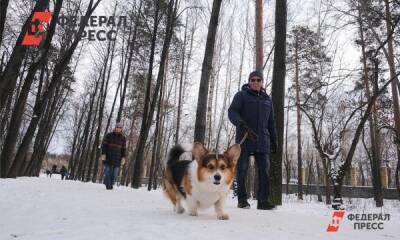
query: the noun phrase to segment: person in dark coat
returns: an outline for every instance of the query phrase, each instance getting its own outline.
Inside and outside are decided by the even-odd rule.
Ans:
[[[101,159],[103,160],[103,164],[105,168],[104,173],[104,184],[106,185],[106,189],[110,190],[113,189],[113,185],[116,177],[118,176],[120,166],[124,164],[125,160],[126,152],[126,139],[122,133],[122,127],[123,129],[122,123],[117,123],[113,131],[109,133],[104,137],[101,148],[102,152]]]
[[[67,170],[65,166],[62,166],[60,170],[61,177],[61,181],[62,179],[63,181],[66,176],[68,171]]]
[[[57,166],[55,165],[53,165],[51,170],[50,177],[51,179],[52,174],[56,174],[57,172]]]
[[[277,139],[274,118],[273,105],[271,99],[263,87],[263,74],[259,71],[254,71],[249,75],[248,84],[243,85],[241,91],[236,93],[228,110],[229,121],[236,126],[236,143],[240,143],[247,131],[247,136],[241,146],[242,151],[237,166],[237,174],[236,178],[238,186],[237,192],[238,196],[238,208],[250,208],[250,204],[247,201],[247,195],[245,183],[249,161],[249,157],[253,155],[257,164],[258,176],[257,209],[271,209],[275,207],[270,201],[271,190],[269,169],[270,165],[270,153],[276,152],[277,146]]]

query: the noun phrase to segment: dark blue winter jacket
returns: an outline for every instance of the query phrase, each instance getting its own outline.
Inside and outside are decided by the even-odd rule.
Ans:
[[[272,101],[263,88],[260,92],[258,92],[251,90],[248,84],[242,85],[242,90],[236,93],[228,110],[228,115],[229,119],[236,127],[236,143],[240,143],[240,142],[244,135],[243,123],[253,130],[258,136],[258,140],[254,142],[247,138],[241,146],[249,152],[271,153],[271,146],[276,146],[277,141],[273,108]]]

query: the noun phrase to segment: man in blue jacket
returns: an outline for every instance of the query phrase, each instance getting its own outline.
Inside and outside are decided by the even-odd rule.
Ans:
[[[271,190],[269,170],[270,162],[270,153],[276,152],[277,146],[277,139],[274,118],[273,107],[271,99],[263,87],[263,74],[259,71],[254,71],[249,75],[248,84],[243,85],[241,90],[234,97],[228,111],[229,120],[236,126],[236,143],[240,143],[247,131],[247,137],[242,144],[242,148],[241,155],[238,161],[237,170],[238,198],[238,207],[247,209],[251,207],[247,200],[247,195],[245,183],[250,155],[254,155],[258,171],[258,178],[257,209],[269,210],[275,207],[270,201]]]

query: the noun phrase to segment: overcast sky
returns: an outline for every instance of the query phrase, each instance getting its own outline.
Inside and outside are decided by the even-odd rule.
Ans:
[[[218,92],[224,92],[225,88],[224,83],[227,75],[225,59],[229,49],[229,27],[232,27],[233,36],[233,52],[232,69],[230,75],[233,86],[238,86],[239,76],[240,51],[242,44],[244,34],[247,6],[250,10],[249,16],[250,22],[247,40],[243,74],[241,75],[242,82],[246,80],[249,72],[253,69],[254,63],[254,52],[252,48],[254,44],[254,1],[240,0],[231,0],[222,2],[224,3],[220,21],[220,29],[218,38],[222,38],[223,45],[221,53],[223,62],[219,76],[220,82]],[[202,1],[188,0],[186,4],[182,4],[181,8],[194,5],[208,8],[209,10],[202,14],[198,15],[199,28],[195,34],[193,58],[189,68],[191,85],[187,96],[189,104],[185,105],[184,112],[188,116],[182,120],[188,124],[194,124],[194,114],[196,106],[198,87],[201,71],[201,64],[204,56],[204,52],[207,29],[211,4],[211,0],[207,1]],[[332,37],[330,47],[330,51],[337,50],[335,57],[335,66],[337,69],[341,68],[354,69],[359,63],[359,51],[354,44],[354,29],[348,28],[341,30],[335,30],[329,29],[328,34]],[[317,14],[321,1],[317,0],[293,0],[288,2],[288,32],[295,25],[307,25],[312,29],[316,31],[318,20]],[[93,72],[93,58],[96,58],[95,48],[90,45],[85,47],[75,75],[76,81],[74,88],[77,94],[84,90],[84,82]],[[264,17],[265,25],[264,38],[265,42],[264,51],[266,57],[270,51],[273,43],[274,33],[274,23],[275,1],[265,1],[264,8]],[[61,153],[65,151],[66,143],[64,137],[66,129],[65,124],[61,124],[50,146],[49,152]],[[112,0],[107,1],[103,0],[93,15],[111,15]],[[118,75],[116,68],[112,75],[111,92],[108,96],[107,104],[111,105]],[[267,78],[267,82],[270,82],[272,77],[272,60],[267,64],[264,74]],[[326,22],[330,24],[335,24],[339,25],[341,23],[335,17],[328,15]],[[286,82],[286,87],[290,86],[291,78],[289,73]],[[237,88],[229,90],[232,98]],[[295,127],[290,127],[289,133],[294,134]],[[326,10],[326,5],[322,4],[321,9]],[[270,94],[270,87],[266,90]],[[122,3],[126,0],[121,0],[118,2]],[[350,86],[343,86],[344,89]],[[218,94],[222,98],[223,94]],[[119,65],[116,61],[115,66]],[[219,105],[217,109],[222,108]]]

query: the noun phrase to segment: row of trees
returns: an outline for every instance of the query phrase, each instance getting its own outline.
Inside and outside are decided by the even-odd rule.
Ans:
[[[1,124],[0,128],[1,138],[1,177],[15,177],[21,175],[38,174],[42,161],[55,128],[62,114],[62,109],[68,96],[71,92],[71,85],[74,81],[74,60],[73,56],[81,40],[82,33],[89,18],[100,2],[93,0],[84,5],[67,6],[64,11],[76,11],[80,9],[85,9],[83,20],[80,24],[76,34],[66,31],[56,33],[57,22],[64,4],[64,0],[57,0],[52,5],[53,15],[45,36],[40,46],[33,48],[21,44],[27,30],[31,25],[31,20],[34,12],[44,12],[50,9],[50,1],[34,1],[34,6],[18,20],[23,23],[18,34],[12,36],[10,31],[4,31],[2,41],[2,52],[0,82],[0,99]],[[8,0],[2,4],[2,12],[7,12]],[[7,20],[4,13],[1,24],[3,30],[6,25]],[[33,148],[31,157],[27,157],[32,144]],[[14,45],[6,45],[14,39]],[[21,129],[24,121],[28,121],[24,125],[25,129]],[[29,97],[33,99],[29,102]]]
[[[355,0],[335,5],[332,1],[322,2],[317,12],[318,19],[315,31],[307,26],[295,26],[290,33],[288,62],[293,73],[294,82],[289,95],[289,106],[296,107],[297,117],[297,141],[298,197],[302,200],[302,169],[303,165],[302,134],[302,113],[310,125],[313,144],[318,155],[316,166],[318,172],[320,161],[328,185],[333,183],[334,199],[334,207],[338,208],[342,202],[340,193],[344,178],[352,165],[357,165],[353,160],[357,151],[360,153],[364,151],[370,165],[374,196],[377,206],[383,206],[383,196],[380,172],[383,165],[383,156],[387,156],[386,161],[396,166],[395,179],[399,190],[398,177],[400,155],[399,136],[400,118],[398,100],[399,75],[396,69],[393,45],[397,22],[399,17],[395,10],[400,6],[395,2],[391,4],[387,1],[361,1]],[[350,25],[354,27],[356,35],[352,40],[361,53],[359,68],[353,72],[337,71],[334,62],[337,57],[337,46],[331,44],[331,40],[325,41],[326,33],[330,28],[326,20],[330,13],[344,20],[342,24]],[[326,202],[330,203],[330,188],[326,188]],[[288,169],[291,161],[286,154],[286,165]],[[367,163],[358,156],[358,162],[363,164]],[[343,87],[350,79],[351,83],[347,88]],[[361,141],[363,150],[357,144]],[[336,30],[340,30],[341,26],[335,26]],[[391,84],[391,91],[387,88]]]

